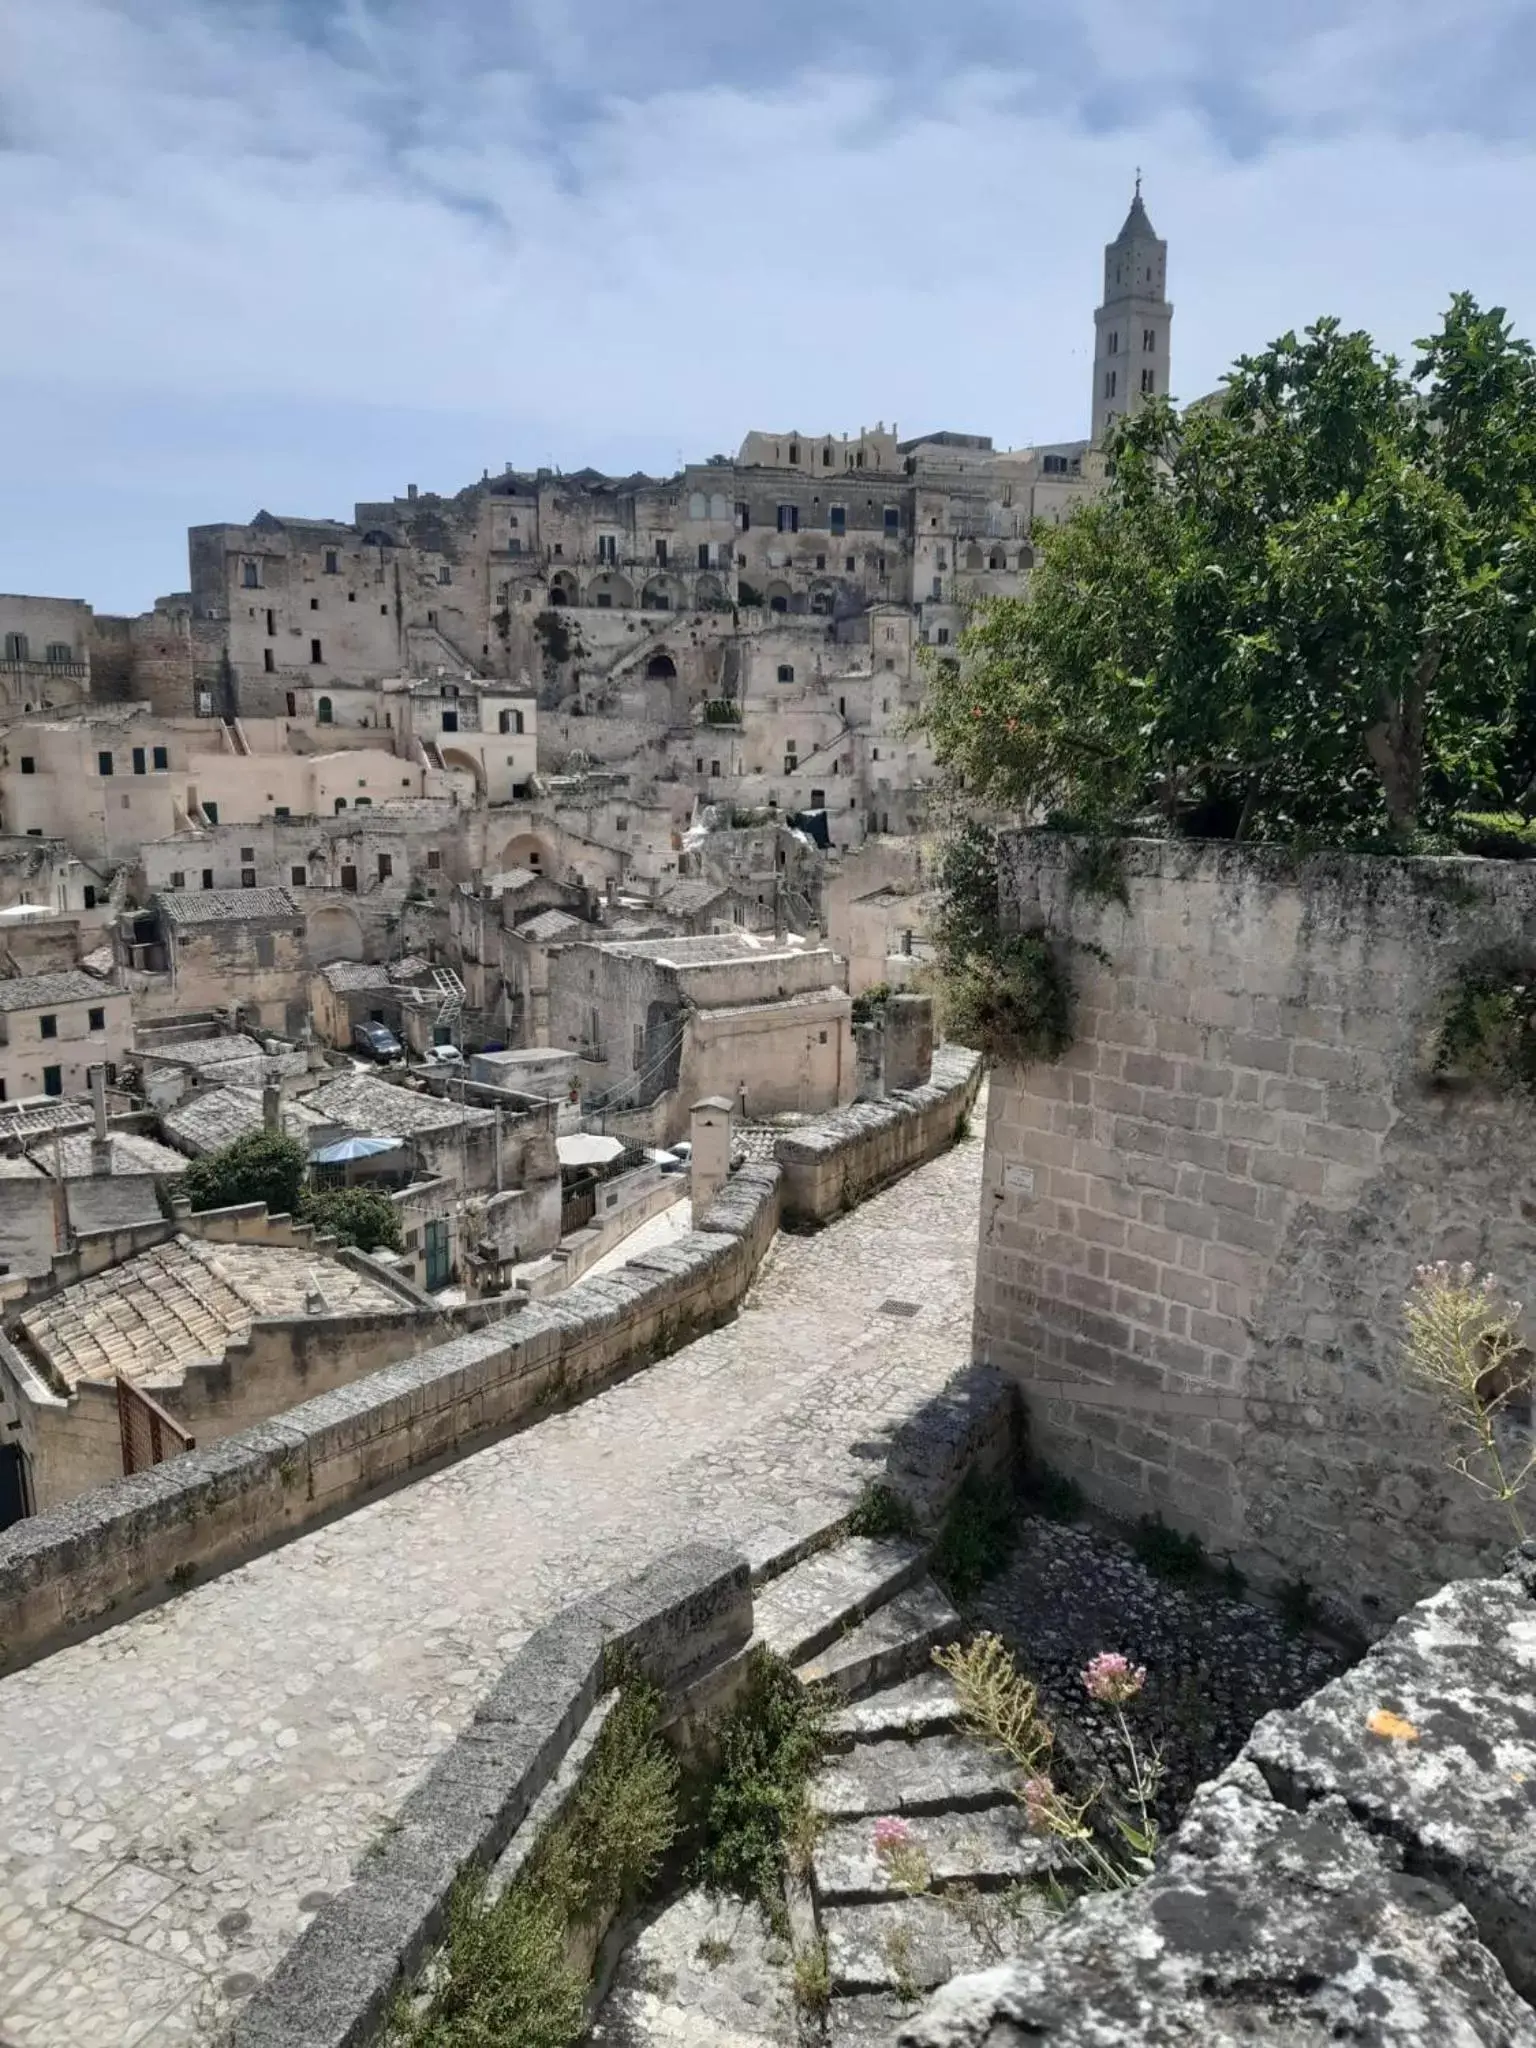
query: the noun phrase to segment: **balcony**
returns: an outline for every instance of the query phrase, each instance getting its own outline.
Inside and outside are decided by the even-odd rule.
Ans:
[[[85,662],[33,660],[24,661],[0,660],[0,676],[23,678],[30,680],[61,679],[86,682],[90,668]]]

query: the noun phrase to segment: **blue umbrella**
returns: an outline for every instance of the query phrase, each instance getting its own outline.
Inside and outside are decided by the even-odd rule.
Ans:
[[[353,1136],[324,1147],[312,1154],[312,1164],[342,1164],[364,1159],[399,1148],[402,1140],[365,1136]]]

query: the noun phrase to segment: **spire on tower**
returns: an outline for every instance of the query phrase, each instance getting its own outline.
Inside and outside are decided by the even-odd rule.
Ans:
[[[1124,223],[1112,247],[1117,246],[1138,238],[1157,240],[1156,235],[1145,209],[1141,194],[1142,174],[1138,165],[1135,176],[1134,195]]]

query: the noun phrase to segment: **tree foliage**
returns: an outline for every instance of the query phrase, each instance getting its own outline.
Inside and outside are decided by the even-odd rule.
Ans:
[[[308,1160],[304,1146],[288,1136],[263,1130],[246,1134],[215,1153],[191,1162],[183,1181],[194,1210],[205,1210],[263,1201],[270,1212],[295,1215],[299,1212]]]
[[[396,1252],[402,1249],[402,1237],[397,1209],[385,1194],[373,1189],[356,1187],[313,1191],[306,1197],[304,1215],[319,1230],[335,1236],[340,1246],[354,1246],[367,1253],[382,1247]]]
[[[1030,597],[986,604],[952,658],[935,662],[923,721],[941,762],[981,801],[1095,826],[1158,816],[1166,830],[1383,847],[1445,829],[1455,811],[1523,813],[1536,791],[1536,714],[1532,630],[1536,617],[1536,359],[1504,317],[1460,294],[1411,371],[1330,319],[1237,363],[1218,402],[1179,415],[1159,400],[1116,429],[1108,490],[1059,526],[1040,526]]]

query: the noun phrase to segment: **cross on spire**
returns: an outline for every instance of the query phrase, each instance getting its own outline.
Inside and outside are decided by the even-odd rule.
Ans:
[[[1135,172],[1135,197],[1139,198],[1141,194],[1142,174],[1141,167],[1138,165]]]

